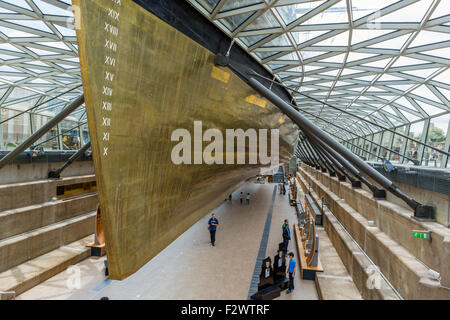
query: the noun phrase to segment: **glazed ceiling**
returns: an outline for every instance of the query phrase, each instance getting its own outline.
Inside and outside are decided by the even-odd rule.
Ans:
[[[398,126],[436,115],[450,112],[450,6],[446,0],[380,0],[374,1],[356,0],[186,0],[263,65],[286,86],[327,103],[388,127]],[[0,0],[0,108],[23,110],[39,105],[33,112],[53,115],[82,92],[78,51],[70,0]],[[300,108],[324,119],[342,125],[358,134],[379,131],[376,127],[294,92],[294,96]],[[312,120],[332,133],[343,135],[341,131],[331,128],[315,117],[306,115]],[[71,116],[84,122],[85,112],[80,109]]]
[[[367,134],[381,129],[320,103],[325,102],[387,127],[394,127],[439,114],[450,112],[450,59],[450,6],[448,1],[418,0],[379,0],[375,1],[361,0],[263,0],[186,0],[264,66],[286,86],[321,101],[314,101],[294,92],[292,93],[301,109],[348,128],[355,132]],[[344,134],[311,115],[306,116],[324,128],[339,135]]]

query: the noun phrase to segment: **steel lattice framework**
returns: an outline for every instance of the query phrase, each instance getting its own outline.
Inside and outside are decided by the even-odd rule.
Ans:
[[[0,0],[0,108],[22,111],[39,105],[32,113],[49,115],[54,114],[83,92],[81,85],[81,77],[76,35],[74,30],[73,17],[70,0]],[[84,110],[78,110],[71,117],[79,117],[81,121],[85,116]],[[45,103],[56,96],[57,98]]]
[[[287,87],[387,127],[394,127],[450,112],[450,6],[448,1],[434,0],[220,0],[186,0],[263,65]],[[22,110],[38,105],[34,113],[55,113],[82,92],[80,68],[70,0],[0,0],[0,108]],[[293,92],[293,96],[301,109],[346,128],[357,135],[368,135],[381,129]],[[311,115],[306,115],[327,131],[345,140],[354,137],[346,131],[339,130]],[[80,121],[85,121],[85,111],[80,109],[74,115]],[[50,103],[42,103],[55,97]]]
[[[450,5],[446,1],[434,0],[379,0],[375,1],[359,0],[295,0],[186,0],[262,64],[279,80],[288,87],[387,127],[395,127],[435,115],[448,113],[450,109],[450,70]],[[332,121],[360,135],[365,135],[381,130],[375,126],[365,123],[350,116],[293,92],[294,97],[300,109],[310,112],[328,121]],[[353,136],[332,127],[313,116],[307,116],[326,130],[346,140]]]

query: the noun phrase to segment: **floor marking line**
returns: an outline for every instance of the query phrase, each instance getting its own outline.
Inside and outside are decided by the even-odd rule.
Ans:
[[[267,216],[258,253],[250,286],[247,299],[248,301],[252,295],[258,291],[259,277],[261,270],[261,266],[262,262],[265,258],[268,242],[270,230],[273,211],[274,203],[276,195],[277,185],[275,185],[273,191],[271,203]]]

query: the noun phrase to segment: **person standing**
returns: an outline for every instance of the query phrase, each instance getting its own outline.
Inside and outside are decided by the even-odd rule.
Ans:
[[[291,240],[290,235],[290,231],[289,224],[288,220],[286,220],[284,229],[283,230],[283,242],[284,244],[283,251],[286,255],[287,254],[288,244],[289,244],[289,240]]]
[[[247,193],[246,200],[246,204],[249,205],[250,203],[250,193]]]
[[[215,246],[215,238],[217,227],[219,223],[219,222],[214,213],[213,213],[211,218],[209,219],[208,224],[208,230],[210,231],[210,235],[211,241],[212,246]]]
[[[286,228],[286,224],[288,224],[288,219],[286,219],[285,218],[284,223],[282,226],[282,231],[284,234],[284,229]]]
[[[290,252],[288,256],[289,256],[290,260],[289,261],[289,266],[287,271],[289,274],[289,288],[286,293],[289,294],[294,290],[294,279],[296,268],[296,262],[294,258],[294,253],[292,252]]]
[[[229,201],[232,202],[232,194],[230,194],[228,198]]]
[[[243,192],[240,192],[240,202],[242,206],[243,203]]]

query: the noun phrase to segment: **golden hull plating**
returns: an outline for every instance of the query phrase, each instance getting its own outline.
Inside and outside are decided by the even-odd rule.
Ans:
[[[111,279],[123,279],[136,271],[203,216],[215,207],[241,182],[259,172],[258,166],[234,165],[174,165],[171,160],[172,148],[178,143],[170,141],[174,129],[183,128],[193,133],[193,121],[202,121],[204,129],[216,128],[223,132],[227,129],[280,129],[280,162],[288,159],[291,155],[296,134],[293,124],[268,102],[260,98],[241,80],[228,70],[214,67],[214,55],[210,52],[131,1],[74,0],[81,65],[87,112],[106,243],[110,275]]]

